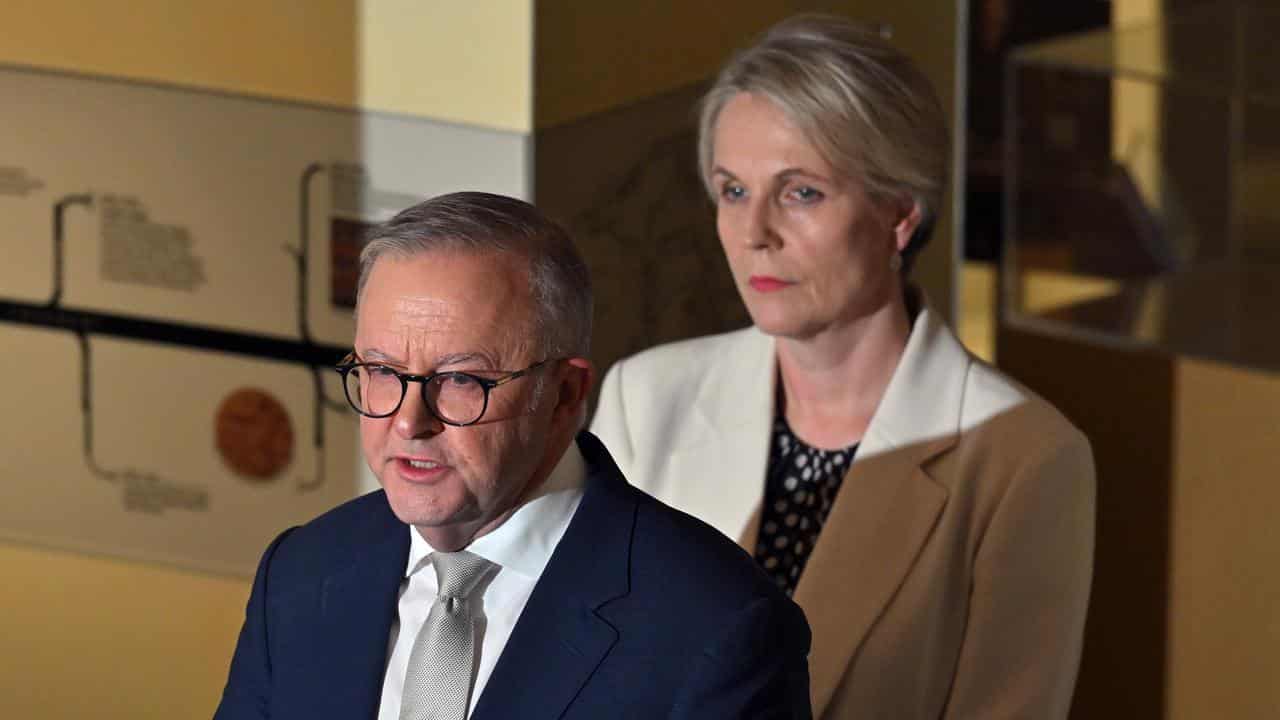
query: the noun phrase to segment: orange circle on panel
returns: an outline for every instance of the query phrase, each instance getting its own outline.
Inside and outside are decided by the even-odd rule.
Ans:
[[[228,395],[219,406],[215,418],[215,440],[218,451],[226,464],[236,473],[251,480],[268,480],[285,468],[291,462],[294,438],[290,418],[283,405],[266,391],[254,388],[241,388]]]

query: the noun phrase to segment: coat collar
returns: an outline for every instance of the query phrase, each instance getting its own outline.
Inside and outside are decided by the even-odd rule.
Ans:
[[[760,502],[761,481],[767,464],[774,403],[776,364],[773,339],[752,327],[727,336],[726,342],[715,347],[716,356],[707,359],[709,370],[701,375],[695,388],[687,419],[666,462],[666,474],[674,479],[664,498],[673,506],[691,511],[729,537],[739,537],[744,529],[744,522]]]
[[[959,434],[965,382],[972,360],[965,348],[930,307],[923,306],[917,314],[903,354],[859,448],[858,457],[866,459],[885,452],[906,452],[921,464],[954,444]]]
[[[670,487],[668,499],[676,507],[697,509],[700,517],[729,536],[754,540],[752,512],[759,504],[772,427],[777,371],[775,340],[753,327],[731,334],[707,361],[710,369],[700,377],[693,394],[690,415],[668,462],[671,476],[681,479]],[[861,444],[854,465],[884,452],[903,453],[920,465],[954,444],[960,427],[964,382],[971,360],[966,350],[922,298],[904,352]],[[708,481],[708,477],[726,479],[720,482]]]
[[[937,441],[954,441],[960,427],[964,382],[971,360],[968,352],[935,312],[921,300],[902,356],[858,450],[860,459],[881,452],[927,445],[932,448]],[[768,434],[771,430],[777,379],[776,340],[753,327],[736,334],[718,358],[711,359],[716,368],[702,377],[695,396],[696,422],[681,443],[681,448],[692,448],[729,436],[738,441],[747,432]],[[761,458],[749,453],[751,459],[767,463],[767,453]]]

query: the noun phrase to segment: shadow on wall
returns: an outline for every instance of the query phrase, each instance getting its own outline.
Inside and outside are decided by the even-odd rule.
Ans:
[[[1086,626],[1084,650],[1071,718],[1143,720],[1164,718],[1168,652],[1171,537],[1171,489],[1175,407],[1174,360],[1151,351],[1101,352],[1086,345],[1003,326],[997,336],[1000,367],[1047,399],[1082,429],[1092,444],[1097,472],[1097,509],[1094,578]],[[1096,389],[1084,395],[1074,390],[1084,382]]]
[[[750,322],[735,288],[715,230],[714,211],[697,172],[693,110],[702,91],[700,84],[536,133],[536,199],[540,208],[566,225],[591,269],[596,301],[592,357],[601,373],[619,358],[663,342],[739,328]]]

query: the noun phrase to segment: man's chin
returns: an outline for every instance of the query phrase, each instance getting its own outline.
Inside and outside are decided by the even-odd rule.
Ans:
[[[423,503],[421,498],[410,498],[398,497],[396,492],[388,492],[388,500],[392,511],[401,522],[414,526],[426,531],[445,531],[452,526],[464,526],[477,520],[479,514],[472,509],[449,504]]]
[[[424,518],[418,517],[410,517],[407,519],[401,518],[406,524],[412,527],[427,543],[433,550],[449,552],[465,549],[475,538],[480,530],[480,524],[475,521],[437,521],[433,519],[423,522]]]
[[[391,506],[394,513],[399,520],[408,525],[423,528],[433,528],[446,526],[454,523],[455,521],[451,514],[435,509],[424,509],[413,507],[401,507],[392,501]]]

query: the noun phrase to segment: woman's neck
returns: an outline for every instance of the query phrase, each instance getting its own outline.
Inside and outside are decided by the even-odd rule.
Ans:
[[[903,354],[910,331],[910,319],[899,294],[877,311],[853,322],[804,339],[778,338],[777,347],[783,412],[794,433],[807,444],[826,449],[844,448],[861,440]]]

